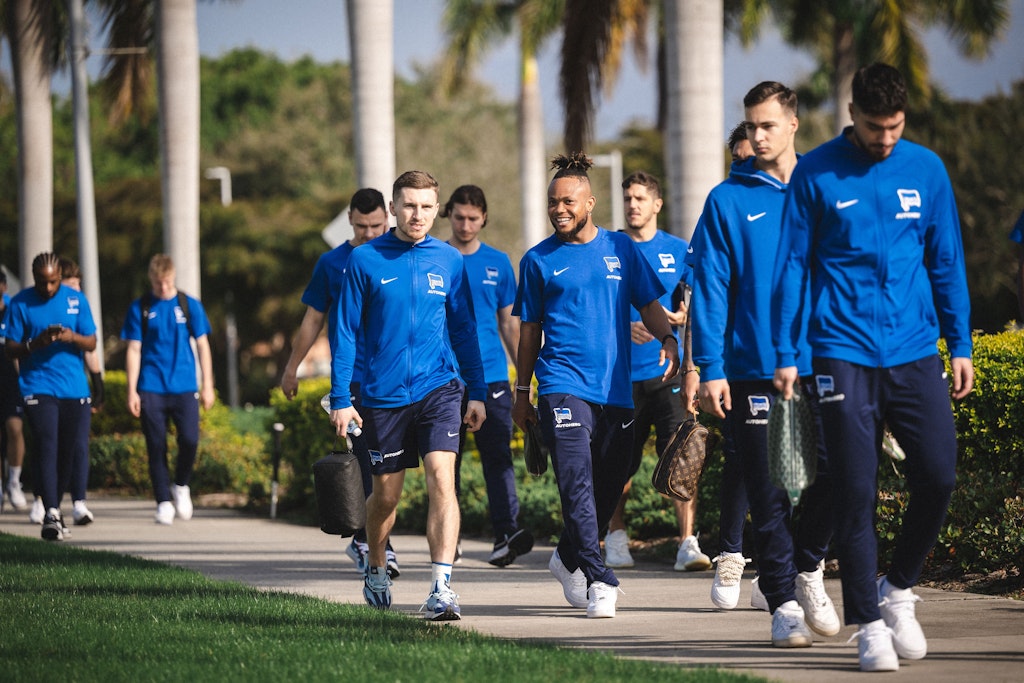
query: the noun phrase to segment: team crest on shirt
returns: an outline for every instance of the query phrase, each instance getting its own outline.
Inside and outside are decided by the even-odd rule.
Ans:
[[[66,313],[69,315],[78,315],[79,312],[80,302],[79,298],[76,296],[68,296],[66,301],[67,305]]]
[[[616,273],[616,271],[621,272],[621,264],[619,258],[616,256],[605,256],[603,259],[610,274],[606,275],[606,279],[621,280],[621,274]]]
[[[815,385],[820,403],[825,403],[836,402],[845,400],[845,394],[841,393],[835,393],[835,386],[834,377],[830,375],[815,375]]]
[[[673,273],[676,272],[675,263],[676,265],[676,260],[674,254],[670,253],[659,253],[658,256],[661,266],[657,272]]]
[[[921,217],[920,211],[911,211],[915,208],[921,209],[922,205],[921,195],[917,189],[897,189],[896,191],[901,207],[901,212],[896,214],[896,219],[917,219]]]
[[[444,287],[445,285],[443,276],[435,273],[427,273],[427,278],[429,287],[428,294],[447,296]]]
[[[487,266],[485,269],[485,278],[482,283],[482,284],[495,286],[498,285],[499,271],[497,267]]]
[[[176,324],[187,324],[187,319],[181,307],[175,304],[174,308],[174,312],[175,320]]]

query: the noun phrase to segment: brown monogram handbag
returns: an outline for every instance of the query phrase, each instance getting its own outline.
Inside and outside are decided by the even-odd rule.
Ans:
[[[652,484],[659,493],[682,501],[690,501],[697,493],[697,486],[704,467],[707,451],[713,447],[714,439],[709,437],[709,430],[698,421],[695,413],[689,413],[679,426],[666,448],[660,455],[652,477]]]

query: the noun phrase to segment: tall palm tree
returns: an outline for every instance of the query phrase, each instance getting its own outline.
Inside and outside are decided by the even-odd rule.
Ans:
[[[565,0],[449,0],[444,11],[444,23],[449,45],[442,63],[441,89],[450,95],[461,88],[473,64],[479,61],[488,48],[513,32],[519,26],[519,71],[518,118],[522,237],[524,251],[539,242],[547,235],[545,216],[545,161],[544,126],[537,54],[545,39],[559,27]]]
[[[723,127],[724,67],[723,7],[721,0],[707,0],[696,3],[666,2],[664,17],[666,65],[667,117],[664,134],[664,152],[667,174],[666,194],[673,203],[669,221],[669,232],[689,240],[702,211],[707,194],[721,180]]]
[[[160,131],[165,249],[175,262],[178,285],[195,296],[200,296],[199,233],[199,159],[200,99],[198,32],[196,14],[196,0],[158,0],[156,15],[157,43],[158,99],[160,115]]]
[[[565,143],[568,151],[583,150],[590,140],[595,107],[594,94],[602,88],[610,91],[613,87],[620,67],[625,43],[631,38],[640,63],[646,63],[646,33],[651,0],[566,0],[563,20],[564,34],[560,75],[561,98],[565,107]]]
[[[354,136],[357,178],[360,187],[376,187],[388,196],[395,177],[396,151],[394,115],[393,0],[347,0],[347,11],[353,88]]]
[[[1009,24],[1009,0],[907,0],[900,2],[885,0],[862,0],[842,2],[820,2],[816,0],[734,0],[730,4],[730,18],[739,26],[738,34],[743,44],[748,45],[757,37],[758,28],[771,10],[787,41],[794,45],[808,49],[820,63],[814,81],[829,83],[834,108],[836,130],[840,131],[849,121],[847,107],[852,98],[851,87],[853,75],[859,66],[877,61],[889,62],[904,74],[912,97],[918,106],[927,106],[931,93],[927,53],[921,40],[921,30],[940,24],[956,42],[962,55],[974,58],[986,55],[992,43]]]
[[[19,258],[20,278],[25,286],[31,285],[31,263],[37,253],[53,250],[53,145],[52,106],[50,96],[55,50],[53,5],[45,0],[8,0],[6,7],[6,32],[10,42],[15,92],[16,119],[18,136]]]

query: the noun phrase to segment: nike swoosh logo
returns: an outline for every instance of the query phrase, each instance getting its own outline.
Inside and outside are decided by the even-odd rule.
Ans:
[[[454,433],[450,432],[447,432],[447,436],[450,437],[455,437],[459,435],[459,433],[458,431]]]
[[[755,221],[765,216],[767,212],[762,212],[755,215],[747,214],[747,221],[751,222]]]
[[[394,277],[386,279],[382,278],[380,282],[383,285],[387,284],[394,281],[398,279],[397,277]]]
[[[622,429],[626,429],[632,425],[635,421],[636,420],[631,420],[628,422],[622,423]]]
[[[558,270],[554,270],[553,275],[557,276],[563,273],[569,269],[569,267],[568,267]]]
[[[837,209],[841,210],[847,208],[856,204],[859,202],[859,199],[854,199],[850,200],[844,201],[837,200],[835,205]]]
[[[496,392],[492,392],[492,399],[496,399],[500,397],[506,393],[505,390],[503,390]]]

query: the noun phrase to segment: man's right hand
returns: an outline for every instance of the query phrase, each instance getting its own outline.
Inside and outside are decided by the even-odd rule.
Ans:
[[[700,408],[705,412],[710,413],[724,420],[726,411],[731,411],[731,391],[727,379],[717,379],[701,382],[698,391]]]
[[[297,395],[298,382],[296,373],[286,369],[281,381],[281,388],[284,395],[287,400],[291,400]]]
[[[355,407],[350,407],[338,409],[332,409],[330,413],[330,421],[335,427],[337,436],[342,437],[346,436],[349,423],[354,420],[361,429],[363,425],[362,419]]]
[[[523,432],[527,432],[527,423],[536,421],[536,414],[530,399],[530,392],[516,390],[512,413],[512,418],[514,422]]]
[[[794,387],[798,379],[798,372],[796,366],[787,366],[789,367],[776,368],[773,381],[775,388],[780,392],[781,396],[784,400],[788,400],[792,398],[794,393]]]
[[[130,391],[127,396],[127,407],[132,415],[137,418],[141,416],[141,400],[139,394],[135,391]]]

